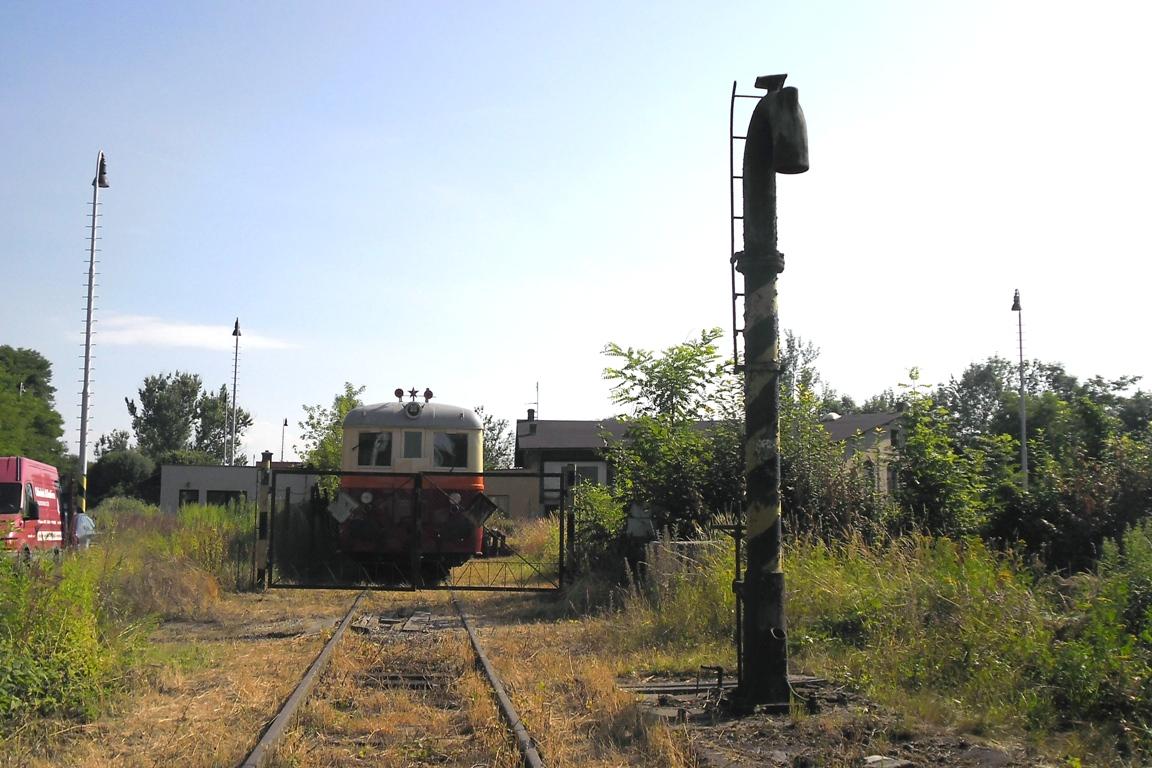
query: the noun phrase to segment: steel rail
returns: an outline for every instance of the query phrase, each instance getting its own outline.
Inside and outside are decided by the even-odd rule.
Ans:
[[[467,632],[477,659],[483,669],[496,696],[502,714],[513,730],[526,768],[544,768],[544,762],[537,749],[531,736],[523,724],[518,713],[507,694],[501,679],[484,652],[475,633],[462,608],[453,593],[451,600]]]
[[[277,747],[296,718],[300,708],[308,698],[330,660],[335,648],[353,619],[357,607],[367,592],[362,590],[353,602],[336,631],[321,651],[253,749],[240,764],[238,768],[264,768],[275,754]]]

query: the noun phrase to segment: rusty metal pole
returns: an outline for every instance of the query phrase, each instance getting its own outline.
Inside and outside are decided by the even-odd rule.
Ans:
[[[744,606],[743,678],[736,698],[742,706],[784,710],[790,705],[784,602],[784,577],[781,566],[781,524],[779,434],[779,337],[776,282],[785,265],[783,255],[777,250],[776,173],[804,173],[808,168],[807,135],[795,88],[782,88],[786,75],[758,77],[755,86],[768,91],[756,105],[747,130],[743,167],[744,250],[736,255],[736,265],[745,280],[745,453],[747,532],[747,569],[741,586]]]

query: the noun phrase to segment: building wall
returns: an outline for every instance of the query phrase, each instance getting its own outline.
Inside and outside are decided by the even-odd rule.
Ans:
[[[161,482],[160,505],[162,512],[176,513],[181,505],[182,494],[186,503],[209,504],[209,494],[215,496],[222,493],[240,493],[249,500],[256,501],[259,484],[259,469],[254,466],[235,467],[217,466],[165,465],[161,466]]]
[[[509,473],[485,475],[485,494],[498,504],[507,517],[515,519],[528,519],[540,516],[542,510],[540,502],[540,476],[531,472]]]
[[[175,514],[183,503],[197,503],[202,505],[212,503],[224,503],[219,497],[231,494],[240,494],[242,498],[255,503],[259,489],[260,469],[256,466],[231,467],[226,466],[183,465],[163,465],[161,469],[160,507],[162,511]],[[319,477],[315,475],[277,474],[275,476],[277,499],[282,500],[287,490],[293,504],[303,501]]]

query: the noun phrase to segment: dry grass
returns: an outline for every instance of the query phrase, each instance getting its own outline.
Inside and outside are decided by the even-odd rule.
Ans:
[[[443,631],[432,633],[394,633],[383,642],[352,635],[345,638],[325,677],[272,765],[297,767],[347,765],[407,766],[422,765],[480,765],[509,768],[519,765],[518,756],[494,721],[496,712],[485,700],[482,684],[468,665],[462,646],[463,637],[460,631]],[[436,682],[427,690],[391,686],[388,677],[399,674],[426,674]]]
[[[62,721],[38,721],[6,741],[0,757],[0,766],[54,767],[64,765],[88,768],[99,766],[216,766],[237,764],[254,743],[258,731],[279,707],[328,636],[327,628],[348,608],[351,593],[272,593],[264,595],[228,595],[213,607],[212,614],[197,622],[175,622],[162,626],[149,645],[132,682],[130,695],[108,714],[86,725]]]
[[[605,658],[585,623],[573,621],[537,622],[488,625],[478,630],[486,651],[502,677],[510,695],[528,729],[537,740],[543,758],[549,766],[613,766],[626,765],[683,768],[694,765],[683,735],[658,722],[648,722],[643,718],[634,696],[616,688],[619,657]],[[470,601],[467,611],[485,616],[496,614],[487,610],[487,602],[497,597],[482,596]],[[521,597],[524,614],[531,617],[540,615],[539,598]],[[505,622],[513,618],[508,599],[494,599]]]
[[[0,766],[220,766],[237,764],[292,689],[353,597],[351,592],[275,591],[257,595],[226,594],[192,620],[168,621],[156,631],[130,685],[131,693],[109,714],[89,724],[42,720],[9,739],[0,755]],[[277,765],[300,767],[324,765],[480,765],[503,768],[521,765],[515,742],[499,714],[486,681],[475,671],[471,649],[462,630],[439,630],[381,644],[356,635],[346,637],[315,697],[277,758]],[[620,659],[599,659],[597,642],[584,623],[552,618],[560,612],[550,596],[469,595],[467,609],[476,619],[482,640],[549,766],[655,766],[681,768],[691,765],[682,737],[662,724],[645,723],[632,697],[615,688]],[[376,593],[363,604],[364,610],[389,615],[420,600],[422,609],[446,616],[452,613],[446,593]],[[388,674],[420,670],[441,674],[446,685],[428,690],[399,689],[382,683]]]

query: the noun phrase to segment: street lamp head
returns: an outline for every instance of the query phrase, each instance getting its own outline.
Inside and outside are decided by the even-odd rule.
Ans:
[[[94,187],[103,188],[108,188],[109,186],[107,179],[106,160],[102,150],[99,154],[97,174],[92,183]]]
[[[1020,293],[1018,289],[1016,289],[1014,295],[1013,304],[1010,310],[1016,312],[1021,312]]]
[[[238,318],[236,318],[234,329],[232,333],[233,337],[238,337],[242,335],[239,327]]]

